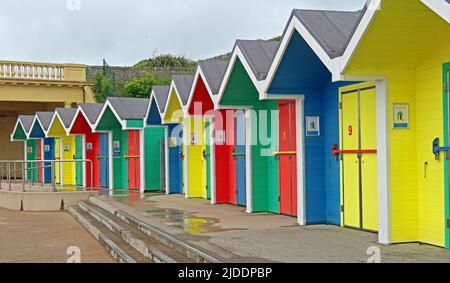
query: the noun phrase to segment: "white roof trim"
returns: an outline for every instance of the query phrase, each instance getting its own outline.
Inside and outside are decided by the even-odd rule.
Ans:
[[[189,98],[187,105],[185,114],[186,116],[190,116],[189,114],[189,110],[193,101],[193,98],[198,85],[199,79],[200,77],[207,89],[210,98],[213,102],[214,105],[214,95],[213,97],[212,91],[206,79],[206,77],[200,65],[199,65],[196,72],[190,93]]]
[[[109,101],[110,100],[107,100],[104,105],[100,113],[94,126],[95,131],[96,131],[101,120],[107,109],[109,107],[121,125],[122,126],[122,130],[126,130],[126,122],[120,118],[116,111]]]
[[[16,133],[18,125],[20,124],[28,139],[28,134],[29,134],[25,129],[25,128],[20,118],[18,118],[15,125],[14,129],[10,136],[11,143],[12,142],[16,141],[13,138],[15,133]],[[31,127],[30,130],[31,132]]]
[[[164,113],[162,113],[162,124],[171,124],[165,122],[167,113],[167,107],[169,106],[170,100],[172,96],[172,93],[175,91],[176,96],[178,99],[180,105],[184,115],[185,112],[186,114],[185,108],[187,107],[183,106],[182,100],[177,89],[175,82],[172,79],[171,85],[169,91],[169,96],[166,103],[166,108]]]
[[[258,80],[243,53],[240,49],[238,45],[236,44],[235,48],[228,66],[223,80],[222,81],[219,92],[217,96],[218,97],[215,101],[213,100],[215,105],[215,109],[220,109],[220,102],[222,101],[225,90],[227,86],[233,70],[234,70],[235,64],[238,58],[239,58],[243,65],[246,71],[253,83],[259,93],[260,93],[264,83],[264,80],[260,81]]]
[[[53,125],[55,122],[56,117],[59,121],[61,125],[66,133],[66,136],[70,136],[69,135],[68,129],[65,126],[57,110],[55,110],[55,111],[52,118],[49,128],[48,133],[47,132],[46,137],[52,137],[54,136],[49,136],[50,131],[53,127]]]
[[[444,19],[448,23],[450,23],[450,4],[443,0],[421,0],[421,2],[428,6],[428,7]]]
[[[29,133],[27,133],[27,139],[31,139],[31,134],[34,127],[37,121],[39,124],[39,125],[43,131],[44,132],[44,136],[47,137],[48,135],[48,130],[46,131],[43,126],[42,123],[39,118],[37,114],[36,114],[33,120]],[[38,137],[37,139],[39,139]]]

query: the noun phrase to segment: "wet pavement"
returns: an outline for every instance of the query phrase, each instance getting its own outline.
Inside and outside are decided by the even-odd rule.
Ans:
[[[166,195],[158,193],[141,194],[136,192],[128,195],[99,196],[99,199],[163,230],[187,242],[192,243],[225,259],[232,262],[366,262],[374,257],[369,251],[375,250],[380,252],[381,262],[450,262],[450,252],[443,248],[425,245],[413,244],[403,244],[384,246],[377,244],[377,235],[328,225],[318,225],[302,227],[297,225],[295,218],[267,213],[257,214],[246,214],[244,208],[232,205],[211,205],[208,200],[198,199],[186,199],[179,195]]]

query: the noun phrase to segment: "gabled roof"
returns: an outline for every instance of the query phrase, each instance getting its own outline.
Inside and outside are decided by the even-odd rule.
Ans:
[[[284,31],[280,44],[270,68],[260,95],[260,99],[265,99],[269,88],[287,49],[296,31],[314,52],[328,70],[333,74],[338,68],[338,61],[345,51],[357,29],[365,14],[368,9],[367,3],[362,10],[354,11],[340,11],[310,10],[296,9],[292,11],[291,15]]]
[[[253,72],[257,79],[260,81],[265,79],[275,56],[277,50],[279,46],[279,42],[275,41],[251,40],[237,40],[236,44],[240,49],[245,57]]]
[[[228,65],[217,96],[214,101],[216,108],[220,108],[220,103],[225,92],[227,85],[237,61],[240,60],[250,78],[258,91],[260,92],[275,57],[276,53],[279,48],[280,43],[276,41],[252,40],[237,40],[234,47],[230,61]]]
[[[29,115],[19,115],[16,122],[13,132],[11,133],[10,140],[13,141],[14,141],[14,136],[19,126],[22,128],[26,137],[23,138],[26,138],[31,130],[32,126],[35,116]]]
[[[145,117],[147,109],[149,102],[149,98],[136,98],[114,97],[109,97],[107,101],[110,105],[114,109],[120,120],[141,120]]]
[[[164,113],[168,99],[169,96],[170,86],[154,86],[152,92],[153,92],[152,95],[153,95],[155,99],[160,112],[160,113]]]
[[[329,56],[332,59],[342,55],[365,11],[332,11],[310,10],[295,9],[292,13],[306,28],[309,32],[321,46]]]
[[[227,68],[229,62],[224,60],[204,60],[199,62],[199,68],[202,72],[206,80],[205,84],[206,83],[209,87],[213,95],[217,95],[218,93]]]
[[[172,84],[176,89],[177,94],[180,100],[183,107],[187,107],[186,106],[188,102],[190,93],[194,80],[194,76],[184,75],[176,75],[172,76]]]
[[[37,112],[36,114],[36,118],[39,122],[43,130],[46,132],[49,130],[51,123],[53,118],[54,112]]]
[[[17,123],[20,123],[22,126],[26,134],[28,134],[31,129],[33,122],[35,116],[29,115],[20,115],[19,114]]]
[[[102,110],[103,106],[103,104],[93,103],[83,103],[79,105],[79,107],[84,114],[90,124],[94,124],[97,120]]]
[[[77,110],[73,108],[57,108],[55,114],[57,114],[66,130],[69,128],[75,116]]]

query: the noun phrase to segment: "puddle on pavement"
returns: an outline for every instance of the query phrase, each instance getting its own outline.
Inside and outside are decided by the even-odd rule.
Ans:
[[[139,192],[131,192],[127,190],[115,190],[112,196],[109,195],[109,191],[107,191],[107,193],[103,196],[107,196],[107,198],[128,206],[133,207],[151,204],[154,204],[155,202],[150,200],[151,197],[158,196],[162,195],[163,194],[158,192],[146,193],[143,194]]]
[[[153,218],[158,218],[163,220],[165,224],[169,226],[183,229],[186,232],[192,235],[200,235],[213,232],[221,232],[235,230],[247,230],[245,229],[224,229],[216,225],[220,223],[219,219],[198,217],[190,213],[187,213],[182,211],[170,209],[157,209],[151,209],[145,211],[146,215]]]

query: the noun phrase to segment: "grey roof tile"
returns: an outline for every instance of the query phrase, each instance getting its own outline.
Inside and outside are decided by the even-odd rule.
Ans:
[[[76,109],[72,108],[57,108],[56,110],[58,113],[66,129],[69,128],[74,118],[76,113]]]
[[[253,40],[237,40],[236,44],[240,49],[244,55],[247,62],[248,62],[254,73],[254,74],[259,81],[265,79],[271,66],[279,46],[281,42],[275,41]]]
[[[155,96],[156,102],[158,105],[160,110],[164,113],[167,102],[169,96],[170,86],[155,86],[154,85],[153,90]]]
[[[104,105],[105,104],[91,103],[83,103],[79,105],[81,106],[80,107],[83,111],[87,117],[87,118],[91,124],[94,124],[97,120],[101,112]]]
[[[36,115],[40,122],[42,126],[44,131],[50,130],[49,129],[50,125],[53,117],[54,116],[54,112],[37,112]]]
[[[188,102],[190,93],[194,80],[194,76],[180,75],[173,75],[172,78],[179,93],[179,95],[182,101],[183,106],[186,106]]]
[[[221,84],[225,75],[229,62],[224,60],[205,60],[199,62],[199,66],[206,77],[207,83],[211,89],[213,95],[217,95],[220,89]]]
[[[145,117],[147,110],[149,102],[149,98],[136,98],[114,97],[110,97],[108,100],[119,116],[121,120],[141,120]]]
[[[29,115],[19,115],[18,118],[20,121],[23,127],[25,132],[28,133],[31,129],[33,121],[35,116]]]
[[[362,17],[366,8],[366,6],[363,10],[355,11],[334,11],[312,10],[303,10],[297,9],[292,12],[292,16],[295,16],[308,30],[311,34],[332,59],[341,56],[344,52]]]

